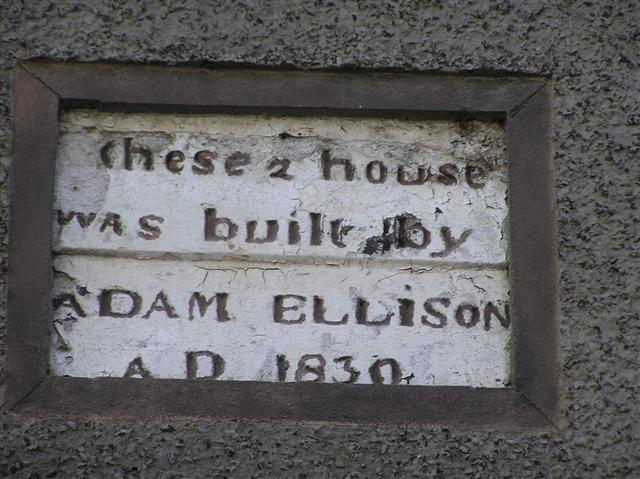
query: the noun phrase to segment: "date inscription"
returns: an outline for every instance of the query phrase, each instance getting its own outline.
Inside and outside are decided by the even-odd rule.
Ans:
[[[290,374],[291,364],[285,354],[276,354],[277,382],[286,382],[292,378],[296,382],[315,382],[356,383],[360,377],[361,371],[353,367],[354,356],[347,355],[334,358],[329,364],[322,354],[305,354],[298,359],[296,369]],[[186,361],[186,379],[207,379],[214,380],[219,378],[224,374],[228,364],[223,357],[211,351],[190,351],[185,353]],[[400,384],[404,380],[406,384],[410,384],[415,375],[402,376],[402,370],[398,362],[391,358],[374,359],[367,371],[372,384]],[[143,361],[141,357],[136,357],[128,365],[123,377],[131,377],[148,378],[153,377],[153,372]]]

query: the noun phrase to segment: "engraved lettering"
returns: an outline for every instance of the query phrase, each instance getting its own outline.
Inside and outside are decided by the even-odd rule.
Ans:
[[[437,177],[437,181],[442,184],[447,185],[452,185],[457,184],[457,176],[456,176],[459,172],[459,168],[455,164],[447,163],[448,164],[441,165],[438,169],[439,173],[440,173]]]
[[[191,169],[194,174],[203,176],[212,174],[214,171],[214,161],[217,157],[217,153],[206,150],[202,150],[197,152],[194,156],[194,163]]]
[[[469,186],[475,189],[483,188],[485,185],[485,179],[487,175],[487,170],[481,166],[475,165],[467,165],[465,169],[465,177],[467,182]]]
[[[343,363],[343,370],[349,374],[349,378],[347,380],[341,381],[332,376],[333,382],[338,383],[338,382],[345,383],[355,383],[359,377],[361,373],[357,370],[351,366],[351,364],[353,357],[351,356],[343,356],[333,359],[334,363]]]
[[[205,208],[204,240],[209,241],[225,241],[234,238],[238,231],[238,226],[228,218],[224,217],[217,217],[217,212],[215,208]],[[226,230],[222,232],[219,231],[219,226]]]
[[[96,217],[96,213],[91,212],[86,214],[81,212],[76,212],[75,215],[76,219],[78,223],[82,229],[86,229],[92,224]]]
[[[369,182],[375,184],[379,184],[384,183],[387,177],[387,169],[382,161],[372,161],[367,164],[366,171],[366,176]]]
[[[105,317],[124,318],[130,318],[138,314],[141,308],[142,302],[141,296],[136,292],[123,289],[103,289],[99,297],[99,316]],[[122,303],[126,301],[124,297],[128,298],[129,303],[128,310]],[[114,304],[117,300],[118,310],[114,310]]]
[[[149,378],[153,377],[149,370],[145,366],[141,358],[142,357],[137,357],[129,363],[123,377],[127,378],[134,377],[145,378]]]
[[[214,380],[219,378],[224,373],[226,364],[223,358],[219,355],[210,351],[186,352],[186,361],[187,379],[203,379]],[[207,374],[199,375],[199,360],[200,358],[208,360],[210,364],[210,372]]]
[[[52,300],[53,306],[54,311],[62,307],[66,308],[70,308],[76,315],[82,317],[86,317],[86,314],[77,300],[74,294],[68,293],[64,293],[54,297]]]
[[[198,310],[201,318],[205,316],[209,306],[216,302],[216,319],[220,322],[225,322],[231,319],[227,310],[228,293],[217,293],[209,298],[208,298],[203,294],[199,292],[194,292],[191,296],[188,302],[188,320],[194,320],[194,309],[197,304]]]
[[[118,213],[107,212],[100,228],[100,232],[104,232],[109,226],[115,234],[119,236],[123,236],[124,232],[124,226],[122,222],[121,217]]]
[[[331,237],[332,243],[340,248],[344,248],[347,246],[343,240],[344,236],[350,231],[354,229],[354,226],[346,225],[342,226],[343,219],[337,219],[331,221]]]
[[[109,140],[106,144],[101,147],[100,152],[100,156],[103,163],[110,170],[113,166],[113,159],[111,155],[111,152],[114,146],[114,142]]]
[[[149,318],[153,312],[164,312],[170,318],[178,318],[179,316],[175,311],[174,307],[170,303],[165,292],[161,290],[156,296],[149,309],[141,318],[147,319]]]
[[[310,244],[315,246],[322,245],[322,216],[320,213],[316,213],[313,212],[309,214],[311,222],[311,237]]]
[[[138,161],[142,163],[144,170],[150,171],[154,169],[153,155],[149,149],[143,147],[133,146],[132,142],[132,138],[124,138],[124,153],[125,157],[124,164],[126,170],[133,170],[134,162],[134,158],[138,155]]]
[[[455,314],[457,323],[461,326],[468,328],[475,326],[478,322],[480,318],[480,312],[478,307],[474,305],[466,303],[460,304],[457,309]]]
[[[440,303],[445,307],[449,307],[451,303],[450,299],[445,297],[441,298],[431,298],[424,302],[424,308],[426,313],[438,319],[440,323],[434,323],[430,321],[428,316],[424,315],[421,318],[422,324],[427,325],[433,328],[443,328],[447,323],[447,319],[446,315],[439,311],[434,308],[433,303]]]
[[[159,226],[150,224],[150,222],[164,223],[164,218],[154,215],[147,215],[139,218],[139,225],[142,231],[138,231],[138,236],[146,240],[153,240],[159,238],[161,234],[161,230]]]
[[[402,298],[398,298],[399,308],[400,326],[413,326],[414,324],[413,318],[414,314],[415,305],[415,301],[410,299]]]
[[[272,178],[277,178],[287,180],[292,180],[293,176],[287,173],[291,163],[289,159],[276,157],[269,162],[268,169],[270,170],[276,168],[280,168],[273,172],[268,175]]]
[[[267,220],[266,223],[267,227],[267,231],[266,236],[262,238],[258,238],[255,236],[257,225],[257,221],[250,221],[246,223],[247,234],[246,235],[246,242],[260,244],[273,242],[276,240],[279,228],[278,220]]]
[[[402,377],[401,369],[396,360],[389,358],[385,358],[376,360],[369,369],[369,373],[373,384],[384,384],[384,378],[382,374],[382,368],[385,366],[389,366],[391,373],[390,383],[394,385],[400,384]]]
[[[275,323],[290,324],[298,324],[304,322],[307,316],[302,312],[296,319],[285,319],[283,314],[287,311],[298,311],[306,302],[306,297],[303,296],[287,294],[288,295],[280,295],[274,296],[273,317]],[[299,303],[291,306],[285,306],[284,301],[289,299],[295,300]]]
[[[82,229],[86,229],[88,227],[92,224],[96,217],[96,213],[92,212],[90,213],[86,213],[71,211],[67,213],[57,209],[57,221],[60,226],[68,225],[75,216],[78,223]]]
[[[445,247],[443,251],[436,252],[432,252],[431,255],[433,257],[444,257],[448,256],[451,252],[458,248],[468,239],[472,232],[471,228],[463,231],[463,232],[457,240],[453,237],[451,233],[450,228],[446,227],[442,227],[440,231]]]
[[[510,326],[511,322],[509,308],[508,304],[505,305],[504,317],[497,308],[492,302],[488,302],[484,310],[484,329],[488,331],[490,330],[491,317],[495,316],[503,327],[507,330]]]
[[[289,221],[288,234],[288,244],[291,245],[298,244],[300,241],[300,232],[299,223],[294,220]]]
[[[326,308],[324,306],[324,300],[318,296],[314,296],[313,301],[313,314],[314,322],[324,324],[338,325],[347,323],[349,315],[345,313],[340,320],[332,321],[325,319]]]
[[[368,312],[369,302],[362,298],[358,298],[356,302],[356,320],[357,324],[372,326],[385,326],[389,324],[391,319],[394,314],[393,312],[388,312],[384,318],[376,321],[368,319]]]
[[[412,215],[406,214],[405,215],[397,217],[398,233],[398,247],[401,248],[407,247],[419,249],[422,249],[431,243],[431,235],[430,231],[423,227],[418,219]]]
[[[168,152],[165,158],[165,164],[167,169],[172,173],[177,174],[181,172],[184,168],[182,164],[185,160],[185,156],[183,152],[176,150]]]
[[[427,169],[423,166],[419,166],[417,169],[417,173],[414,175],[410,173],[406,170],[404,165],[399,165],[397,175],[398,182],[403,185],[421,185],[425,183],[427,179]]]
[[[312,382],[324,382],[325,378],[325,368],[326,362],[323,356],[319,354],[307,354],[302,356],[298,363],[298,368],[295,373],[295,378],[296,382],[301,382],[305,381]],[[309,365],[308,361],[317,361],[318,365]],[[315,378],[310,380],[304,378],[308,375],[312,375]]]
[[[276,357],[277,372],[278,382],[286,382],[287,373],[290,367],[290,363],[289,362],[284,354],[278,354]]]
[[[355,167],[350,160],[344,159],[332,158],[331,155],[330,150],[324,149],[321,154],[321,165],[324,180],[331,180],[332,178],[331,171],[333,166],[344,166],[344,179],[347,181],[352,181],[355,176]]]
[[[235,152],[228,157],[225,161],[225,170],[228,176],[240,176],[244,174],[245,170],[239,167],[248,165],[250,162],[250,155],[245,153]]]

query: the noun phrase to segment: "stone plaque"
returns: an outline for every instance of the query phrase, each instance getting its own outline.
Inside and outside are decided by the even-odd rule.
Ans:
[[[16,67],[9,254],[7,384],[2,409],[24,414],[118,417],[204,417],[430,425],[463,428],[554,429],[559,421],[555,207],[551,171],[551,88],[545,78],[448,75],[239,70],[27,62]]]
[[[503,387],[510,382],[510,317],[509,313],[506,151],[504,127],[494,122],[237,115],[173,115],[70,110],[61,117],[55,192],[52,369],[55,375],[89,377],[209,378],[219,380],[285,382],[293,381]]]

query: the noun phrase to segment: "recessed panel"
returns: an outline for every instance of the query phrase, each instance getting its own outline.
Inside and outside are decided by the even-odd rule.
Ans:
[[[54,235],[54,310],[51,358],[53,375],[88,377],[140,377],[281,382],[306,381],[366,384],[445,385],[504,388],[510,381],[510,338],[505,131],[500,123],[313,117],[107,113],[85,110],[63,112],[56,168]]]

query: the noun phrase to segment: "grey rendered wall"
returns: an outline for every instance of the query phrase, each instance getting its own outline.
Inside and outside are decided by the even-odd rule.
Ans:
[[[215,64],[244,64],[279,67],[502,72],[548,75],[555,89],[554,148],[560,236],[561,337],[564,428],[554,434],[502,434],[390,427],[385,428],[234,422],[156,422],[33,420],[8,415],[0,416],[0,477],[482,477],[640,477],[639,273],[640,116],[640,3],[634,0],[533,2],[500,1],[358,2],[327,1],[221,2],[129,2],[19,1],[0,0],[0,196],[3,206],[0,218],[1,310],[5,310],[7,223],[7,174],[11,144],[11,71],[17,60],[33,58],[64,60]],[[0,318],[0,372],[4,371],[4,322]]]

